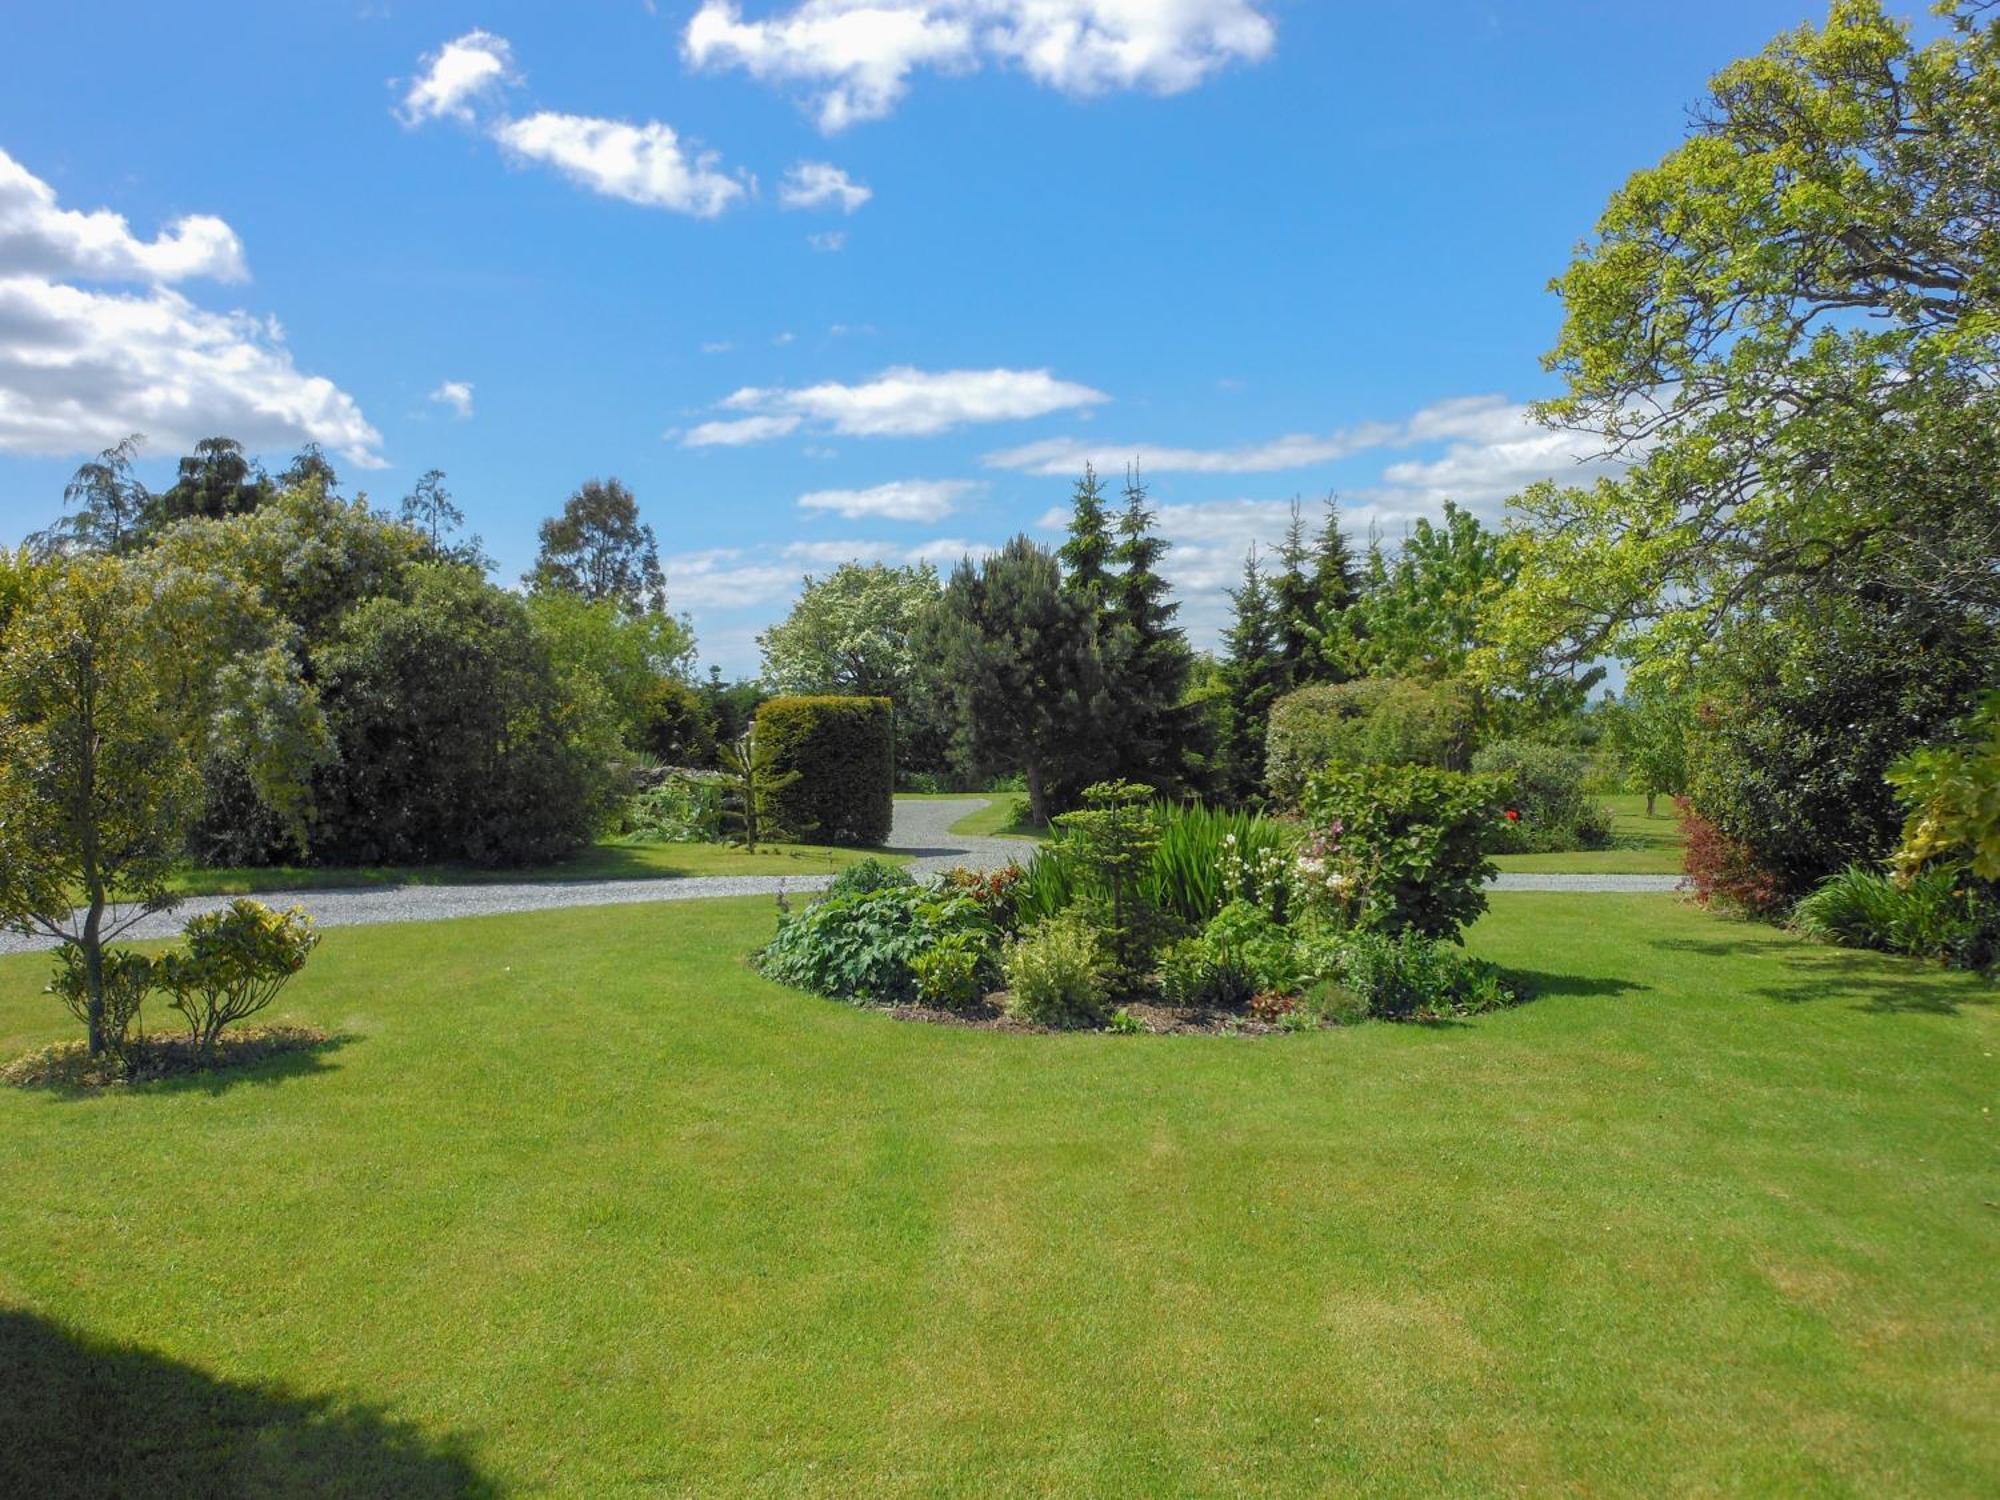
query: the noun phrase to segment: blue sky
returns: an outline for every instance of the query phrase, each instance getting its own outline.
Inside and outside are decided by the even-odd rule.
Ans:
[[[1710,72],[1818,11],[1798,0],[1361,6],[1302,0],[866,0],[624,0],[556,5],[342,0],[166,6],[72,1],[7,7],[0,29],[0,540],[47,525],[77,460],[129,431],[147,432],[150,481],[195,437],[236,434],[277,467],[308,436],[330,448],[349,486],[391,505],[435,465],[511,580],[533,556],[535,526],[585,477],[617,474],[633,488],[667,555],[671,604],[695,615],[704,661],[754,671],[756,629],[782,614],[800,573],[850,557],[943,560],[1047,525],[1083,457],[1145,463],[1196,642],[1209,645],[1246,545],[1274,538],[1289,498],[1339,492],[1355,532],[1399,530],[1452,495],[1490,517],[1526,478],[1577,470],[1577,445],[1527,426],[1518,405],[1552,388],[1538,364],[1558,317],[1546,287],[1622,178],[1671,149]]]

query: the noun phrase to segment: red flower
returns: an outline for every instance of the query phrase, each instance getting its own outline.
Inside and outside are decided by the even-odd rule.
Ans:
[[[1520,818],[1519,812],[1514,809],[1510,808],[1505,810],[1504,815],[1509,822],[1518,822]]]

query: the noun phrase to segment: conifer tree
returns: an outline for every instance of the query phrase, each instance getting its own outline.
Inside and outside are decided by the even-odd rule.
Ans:
[[[1277,551],[1281,567],[1271,586],[1280,659],[1284,667],[1287,688],[1302,686],[1312,680],[1317,657],[1318,615],[1314,578],[1311,570],[1312,554],[1301,506],[1294,498],[1285,535]]]
[[[1067,540],[1058,553],[1063,567],[1065,589],[1076,597],[1088,599],[1094,612],[1104,611],[1113,585],[1109,570],[1114,551],[1113,535],[1103,486],[1091,464],[1087,464],[1073,491],[1073,509]]]
[[[1345,632],[1340,628],[1348,611],[1361,599],[1362,576],[1341,524],[1338,502],[1330,494],[1325,503],[1325,517],[1313,553],[1312,594],[1317,628],[1314,651],[1316,675],[1323,680],[1342,682],[1354,674],[1342,644]]]
[[[1113,560],[1118,567],[1107,612],[1105,654],[1109,689],[1114,706],[1115,736],[1109,744],[1115,774],[1166,791],[1179,788],[1190,733],[1189,712],[1181,705],[1193,663],[1184,632],[1174,622],[1180,609],[1158,567],[1170,545],[1158,535],[1144,482],[1135,469],[1127,472],[1124,508],[1117,520]]]
[[[1285,689],[1285,667],[1280,657],[1275,602],[1254,543],[1246,554],[1242,585],[1230,593],[1234,616],[1226,638],[1226,657],[1221,674],[1228,708],[1224,747],[1224,768],[1229,790],[1238,798],[1252,798],[1263,793],[1265,732],[1272,705]]]

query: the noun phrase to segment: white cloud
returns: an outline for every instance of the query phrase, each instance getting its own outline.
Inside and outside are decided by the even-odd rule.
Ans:
[[[446,380],[431,392],[428,399],[434,403],[449,407],[459,419],[471,418],[474,411],[474,399],[473,386],[470,382]]]
[[[744,182],[717,170],[714,152],[687,153],[673,128],[657,122],[635,125],[626,122],[545,111],[521,119],[499,122],[491,133],[504,149],[516,158],[549,164],[592,191],[644,206],[664,208],[704,218],[715,217],[748,192]]]
[[[715,420],[697,425],[682,436],[682,444],[689,447],[742,446],[787,436],[799,427],[803,418],[796,415],[771,415],[736,419]]]
[[[823,162],[802,161],[790,168],[779,188],[779,201],[784,208],[809,210],[834,206],[851,215],[873,197],[872,190],[852,180],[844,170]]]
[[[59,208],[53,188],[35,176],[5,151],[0,149],[0,273],[72,279],[167,283],[198,277],[230,282],[248,279],[242,244],[228,224],[212,215],[193,215],[175,219],[152,241],[137,239],[124,216],[107,210],[84,212]]]
[[[0,277],[0,449],[48,455],[96,451],[133,432],[145,433],[157,444],[184,450],[202,438],[225,432],[254,449],[314,440],[364,467],[380,467],[379,436],[352,398],[327,379],[298,371],[276,325],[240,312],[214,313],[197,307],[175,292],[157,289],[143,295],[107,295],[31,277]]]
[[[902,521],[934,522],[953,512],[964,498],[982,488],[977,482],[957,480],[901,480],[861,490],[828,490],[811,492],[800,497],[798,503],[802,509],[831,511],[849,519],[873,518]]]
[[[399,114],[404,123],[413,127],[433,119],[452,119],[469,123],[474,119],[476,105],[488,102],[506,86],[519,81],[507,40],[477,28],[424,57],[424,72],[414,81],[404,96]]]
[[[990,60],[1020,68],[1039,82],[1076,95],[1140,87],[1167,94],[1193,87],[1222,66],[1269,56],[1276,30],[1256,0],[803,0],[787,13],[745,22],[736,0],[705,0],[683,33],[684,52],[693,66],[741,67],[759,79],[802,83],[813,96],[818,122],[828,132],[888,114],[907,90],[910,75],[923,66],[962,73]]]
[[[830,231],[807,235],[807,242],[812,249],[821,253],[837,253],[845,248],[848,238],[846,231]]]
[[[790,433],[807,420],[835,433],[854,436],[924,436],[969,424],[1029,418],[1098,404],[1110,398],[1090,387],[1057,379],[1047,370],[964,370],[932,372],[897,366],[858,386],[832,382],[796,389],[745,387],[719,403],[724,409],[753,414],[744,420],[704,423],[683,440],[693,447],[720,441],[749,442]]]
[[[352,398],[326,379],[298,371],[276,320],[204,309],[159,283],[188,277],[239,278],[243,273],[243,250],[234,230],[217,218],[182,219],[153,242],[137,240],[122,217],[106,210],[87,214],[62,210],[52,189],[0,152],[0,450],[56,455],[95,451],[137,432],[164,446],[184,449],[203,438],[224,432],[255,448],[315,440],[363,467],[380,466],[380,437]],[[142,292],[114,293],[78,288],[70,280],[122,280],[154,283]]]
[[[835,567],[848,562],[863,564],[880,563],[899,567],[927,564],[946,572],[963,557],[983,558],[998,551],[994,545],[957,538],[937,538],[911,545],[906,545],[869,540],[833,540],[790,543],[783,550],[786,558],[818,567]]]

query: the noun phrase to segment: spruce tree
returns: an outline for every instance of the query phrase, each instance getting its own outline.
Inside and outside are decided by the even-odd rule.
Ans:
[[[1363,581],[1341,523],[1338,503],[1330,494],[1325,503],[1325,516],[1313,557],[1312,591],[1316,632],[1314,650],[1316,673],[1322,680],[1343,681],[1354,675],[1348,652],[1343,649],[1345,616],[1361,597]]]
[[[1113,584],[1107,619],[1105,658],[1115,717],[1115,736],[1109,746],[1116,775],[1169,792],[1180,788],[1190,731],[1189,713],[1182,702],[1193,661],[1184,633],[1174,622],[1180,609],[1158,567],[1170,545],[1158,535],[1143,481],[1134,469],[1127,474],[1124,508],[1118,518],[1113,559],[1119,570]]]
[[[1287,688],[1302,686],[1314,678],[1317,659],[1318,616],[1314,578],[1310,568],[1312,552],[1300,503],[1294,499],[1286,532],[1277,554],[1282,568],[1271,585],[1279,652]]]
[[[1228,709],[1224,748],[1225,773],[1229,789],[1239,800],[1260,796],[1264,789],[1265,733],[1272,705],[1285,689],[1285,667],[1280,657],[1275,601],[1254,543],[1246,554],[1242,585],[1230,592],[1234,618],[1225,639],[1227,655],[1221,672]]]
[[[1088,599],[1094,612],[1104,611],[1113,585],[1109,570],[1114,547],[1104,488],[1092,465],[1087,464],[1073,491],[1073,510],[1066,541],[1059,552],[1066,590],[1076,597]]]

